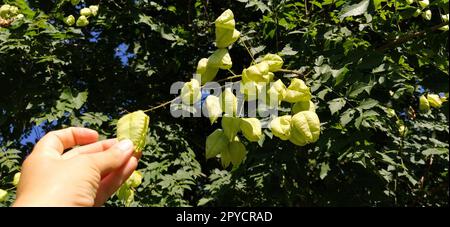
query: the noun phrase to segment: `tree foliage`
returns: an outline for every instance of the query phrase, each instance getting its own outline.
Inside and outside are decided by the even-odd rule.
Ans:
[[[448,33],[448,0],[434,0],[424,8],[418,1],[362,0],[305,0],[234,0],[218,1],[190,0],[182,1],[118,0],[114,1],[82,0],[75,6],[66,0],[2,0],[0,4],[16,5],[24,17],[0,28],[0,189],[8,190],[8,197],[1,205],[10,205],[14,199],[13,177],[37,140],[46,132],[68,126],[83,126],[98,130],[103,138],[114,137],[117,120],[127,112],[154,107],[176,97],[168,92],[172,83],[190,80],[201,57],[214,53],[214,20],[229,7],[234,13],[237,27],[241,33],[241,42],[236,42],[229,52],[234,61],[232,70],[238,71],[249,66],[252,60],[268,52],[283,55],[284,67],[297,72],[311,88],[314,103],[321,122],[321,134],[318,142],[301,147],[282,141],[267,133],[262,143],[245,143],[248,152],[246,160],[236,167],[221,168],[220,161],[205,158],[205,140],[217,127],[207,118],[173,118],[165,107],[149,111],[150,121],[149,134],[138,169],[143,173],[143,182],[137,189],[131,206],[449,206],[448,163],[449,109],[444,97],[448,97],[449,86]],[[89,25],[82,27],[66,25],[65,18],[70,15],[80,17],[80,8],[99,4],[98,16],[89,18]],[[419,110],[420,96],[438,94],[444,101],[441,107],[424,112]],[[123,206],[122,202],[113,196],[106,206]],[[216,79],[230,77],[229,71],[220,70]],[[431,14],[431,19],[426,18],[427,9]],[[284,77],[294,76],[285,72]]]

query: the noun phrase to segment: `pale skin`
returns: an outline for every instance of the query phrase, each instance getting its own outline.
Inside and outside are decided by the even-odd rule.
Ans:
[[[72,127],[47,133],[35,146],[31,154],[27,157],[22,166],[20,179],[17,190],[17,196],[13,206],[102,206],[128,178],[136,168],[140,154],[135,154],[132,142],[128,140],[123,140],[119,142],[115,139],[98,141],[98,132],[86,128]],[[65,152],[69,148],[74,148]]]

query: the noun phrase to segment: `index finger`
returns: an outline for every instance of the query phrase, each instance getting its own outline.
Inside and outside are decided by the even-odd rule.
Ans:
[[[54,152],[60,155],[65,151],[63,150],[73,147],[77,145],[83,145],[92,143],[98,141],[98,134],[95,130],[79,127],[69,127],[69,128],[53,131],[46,134],[36,145],[33,151],[34,153],[39,152],[43,152],[47,151]]]

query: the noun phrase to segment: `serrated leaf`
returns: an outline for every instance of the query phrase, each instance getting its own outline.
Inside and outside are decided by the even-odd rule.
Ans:
[[[346,17],[352,16],[356,16],[364,14],[367,10],[370,2],[369,0],[364,0],[360,2],[360,3],[348,6],[349,7],[346,7],[341,11],[342,13],[340,17],[340,20],[342,20]]]
[[[327,102],[329,104],[329,108],[330,110],[332,115],[337,112],[345,106],[346,102],[344,98],[337,98]]]
[[[378,101],[370,98],[363,100],[358,107],[358,108],[363,109],[370,109],[374,107],[378,104]]]

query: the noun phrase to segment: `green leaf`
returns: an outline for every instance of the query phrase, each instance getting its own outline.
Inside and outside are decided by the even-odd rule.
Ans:
[[[329,171],[330,171],[330,168],[328,163],[322,163],[320,171],[320,179],[322,179],[322,180],[327,176]]]
[[[343,20],[345,17],[362,15],[363,14],[368,11],[367,10],[370,2],[369,0],[364,0],[360,2],[360,3],[352,5],[349,6],[344,8],[341,12],[340,20]]]
[[[435,155],[449,154],[449,149],[447,148],[431,148],[427,149],[423,151],[422,150],[422,154],[426,156]]]
[[[349,109],[345,111],[341,116],[340,121],[341,125],[345,127],[345,125],[346,125],[353,119],[355,111],[354,109]]]
[[[337,98],[327,102],[329,104],[329,108],[330,110],[332,115],[337,112],[345,106],[346,102],[344,98]]]
[[[370,98],[363,100],[358,107],[358,108],[363,109],[370,109],[374,107],[378,104],[378,101]]]

